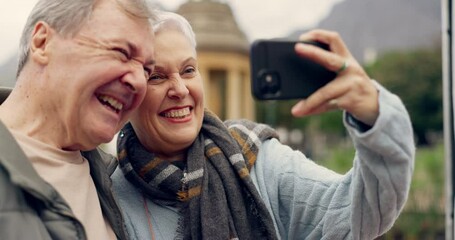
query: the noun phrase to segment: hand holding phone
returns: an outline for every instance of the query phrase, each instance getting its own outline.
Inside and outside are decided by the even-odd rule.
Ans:
[[[308,59],[303,58],[297,55],[294,48],[296,41],[276,40],[256,40],[251,47],[251,55],[250,59],[251,63],[252,93],[255,98],[261,100],[299,99],[305,99],[318,89],[325,85],[336,77],[336,73],[328,70],[322,66]],[[310,44],[329,50],[327,45],[317,42],[304,42]]]

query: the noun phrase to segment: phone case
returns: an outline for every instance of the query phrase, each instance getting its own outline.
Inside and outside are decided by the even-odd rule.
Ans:
[[[250,58],[251,66],[252,95],[259,100],[303,99],[309,96],[318,89],[337,77],[335,73],[310,60],[298,56],[294,49],[296,41],[276,40],[256,40],[251,47],[251,54]],[[315,42],[305,42],[308,44],[312,44],[328,50],[327,45]]]

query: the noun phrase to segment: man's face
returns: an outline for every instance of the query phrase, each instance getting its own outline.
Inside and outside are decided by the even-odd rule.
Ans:
[[[145,96],[147,72],[153,70],[153,36],[148,21],[132,17],[126,14],[115,1],[104,0],[97,4],[88,21],[73,38],[65,38],[58,34],[48,43],[49,55],[49,61],[46,67],[47,81],[45,86],[47,95],[56,97],[48,97],[52,107],[46,107],[50,112],[50,117],[59,117],[68,135],[63,148],[76,150],[85,150],[94,148],[101,143],[110,141],[128,119],[131,114],[139,105]]]

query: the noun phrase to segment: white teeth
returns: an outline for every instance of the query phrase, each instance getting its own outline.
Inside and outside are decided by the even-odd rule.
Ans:
[[[123,109],[123,104],[118,101],[115,99],[111,97],[104,95],[100,95],[98,98],[105,103],[111,105],[109,106],[115,109],[115,110],[120,111]]]
[[[190,114],[190,110],[188,106],[187,108],[185,108],[177,110],[172,110],[165,113],[164,114],[165,117],[170,118],[183,118]]]

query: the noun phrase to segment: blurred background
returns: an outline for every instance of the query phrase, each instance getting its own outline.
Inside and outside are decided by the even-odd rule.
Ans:
[[[250,87],[249,45],[256,39],[282,37],[297,39],[300,34],[310,29],[319,28],[334,30],[340,33],[352,53],[372,77],[402,98],[411,115],[417,146],[415,171],[408,201],[395,226],[386,234],[378,239],[445,239],[444,157],[442,99],[441,12],[441,2],[436,0],[286,0],[279,1],[269,0],[154,0],[155,7],[183,14],[190,22],[196,33],[198,44],[198,58],[206,95],[206,106],[224,119],[245,118],[269,124],[278,129],[282,141],[303,152],[313,160],[340,173],[345,173],[352,165],[354,149],[342,123],[342,113],[336,111],[317,116],[299,119],[291,118],[290,109],[295,101],[273,101],[261,102],[251,98]],[[1,0],[0,19],[0,86],[14,86],[18,43],[22,28],[28,15],[36,0],[7,1]],[[113,143],[103,146],[108,152],[115,153],[115,148]]]

